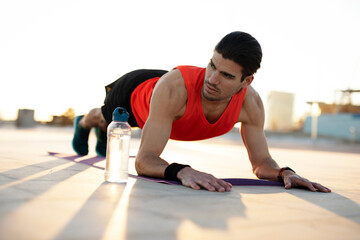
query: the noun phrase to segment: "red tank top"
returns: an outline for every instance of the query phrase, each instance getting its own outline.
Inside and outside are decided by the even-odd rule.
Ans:
[[[207,121],[203,112],[201,101],[201,91],[204,81],[206,69],[190,66],[179,66],[175,68],[181,71],[184,80],[188,97],[185,113],[181,118],[173,122],[171,135],[170,138],[176,140],[190,141],[206,139],[222,135],[230,131],[237,121],[239,116],[246,91],[246,88],[239,93],[233,96],[230,102],[221,117],[216,122],[212,124]],[[154,86],[159,79],[158,77],[146,81],[138,86],[131,95],[131,105],[134,116],[141,129],[142,129],[149,114],[150,100]]]

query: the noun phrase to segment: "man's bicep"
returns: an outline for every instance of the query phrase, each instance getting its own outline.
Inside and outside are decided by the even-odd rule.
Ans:
[[[176,91],[172,85],[167,83],[165,78],[165,81],[160,82],[156,87],[153,92],[150,104],[150,109],[148,118],[144,126],[142,136],[140,149],[140,153],[153,153],[159,156],[163,150],[166,144],[170,137],[172,128],[172,124],[176,117],[178,113],[177,109],[182,108],[179,105],[180,100]]]

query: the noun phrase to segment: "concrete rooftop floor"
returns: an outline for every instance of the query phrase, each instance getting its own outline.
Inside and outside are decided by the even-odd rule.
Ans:
[[[360,144],[353,145],[333,140],[324,140],[312,141],[301,137],[269,136],[271,154],[281,166],[290,166],[301,175],[311,180],[319,182],[332,189],[332,193],[314,193],[301,189],[286,190],[281,187],[247,186],[235,186],[230,193],[214,193],[203,190],[197,191],[181,186],[174,186],[132,179],[126,185],[104,183],[103,170],[47,155],[47,151],[74,154],[71,147],[72,128],[48,127],[39,126],[31,129],[17,129],[13,126],[4,125],[0,127],[0,239],[181,239],[353,239],[360,239]],[[207,141],[191,142],[170,141],[162,157],[172,162],[186,163],[199,170],[209,172],[218,177],[225,178],[254,178],[246,151],[239,138],[232,135]],[[131,144],[131,154],[135,156],[140,138],[133,137]],[[90,156],[94,156],[95,137],[93,131],[90,136]],[[135,173],[132,158],[130,164],[130,172]]]

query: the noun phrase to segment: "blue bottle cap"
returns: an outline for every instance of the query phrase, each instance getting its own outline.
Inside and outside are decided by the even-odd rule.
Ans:
[[[114,111],[113,113],[113,117],[112,120],[115,121],[127,122],[128,120],[129,114],[126,110],[126,109],[121,107],[117,107]]]

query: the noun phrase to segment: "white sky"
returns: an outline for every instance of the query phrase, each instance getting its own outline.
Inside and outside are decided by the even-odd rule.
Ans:
[[[12,0],[0,2],[0,117],[7,119],[16,118],[18,108],[26,108],[35,109],[36,120],[49,120],[51,115],[60,115],[70,107],[74,108],[77,114],[82,114],[94,107],[100,107],[105,95],[104,86],[129,71],[141,68],[170,69],[178,65],[193,65],[205,67],[217,42],[226,34],[232,31],[239,30],[252,34],[262,45],[264,55],[261,69],[257,72],[253,85],[265,102],[267,93],[273,90],[296,93],[296,110],[298,114],[302,113],[306,101],[318,101],[333,102],[335,90],[349,88],[360,89],[360,1],[356,0],[270,0],[230,0],[134,1],[121,1],[65,0],[59,1],[41,0]]]

